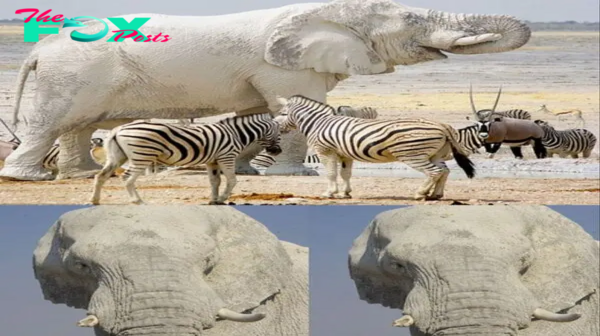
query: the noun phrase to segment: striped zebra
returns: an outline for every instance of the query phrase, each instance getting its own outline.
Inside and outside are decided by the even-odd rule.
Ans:
[[[339,106],[334,113],[336,115],[352,117],[364,119],[376,119],[378,115],[377,110],[371,107],[354,108],[350,106],[344,106]],[[249,164],[255,168],[260,168],[265,169],[269,167],[274,164],[276,160],[264,151],[261,151]],[[318,155],[313,153],[311,155],[311,148],[302,163],[313,164],[319,164],[320,162]]]
[[[532,118],[531,113],[525,110],[519,109],[511,109],[511,110],[496,112],[492,113],[496,116],[509,118],[527,120],[531,120]]]
[[[428,178],[415,195],[416,200],[443,198],[444,187],[450,172],[443,160],[452,153],[456,161],[470,179],[475,175],[474,164],[468,159],[469,151],[458,142],[458,132],[449,125],[437,122],[420,119],[370,120],[334,115],[334,108],[330,106],[296,94],[289,99],[277,98],[282,106],[282,116],[277,117],[282,132],[287,132],[297,128],[306,136],[308,144],[312,146],[326,166],[329,185],[323,196],[329,198],[338,192],[337,179],[337,162],[341,162],[340,174],[344,182],[343,191],[343,198],[351,198],[351,189],[350,182],[353,161],[380,163],[400,161],[425,174]]]
[[[100,173],[96,174],[91,204],[98,204],[100,200],[101,188],[116,169],[128,161],[128,167],[123,175],[130,201],[135,204],[143,203],[135,187],[135,181],[148,167],[157,164],[168,166],[191,166],[206,165],[211,189],[210,204],[225,204],[237,182],[235,174],[235,161],[240,152],[250,144],[256,142],[267,150],[268,154],[275,155],[281,154],[279,131],[279,126],[268,113],[227,118],[214,123],[185,126],[174,124],[137,121],[114,128],[107,138],[105,146],[107,160]],[[227,180],[224,192],[219,197],[219,188],[221,180],[221,171]]]
[[[555,154],[558,154],[562,158],[569,156],[577,159],[580,152],[584,158],[590,157],[592,151],[596,145],[597,139],[593,133],[586,129],[578,129],[557,130],[547,122],[542,120],[535,120],[535,123],[541,126],[544,130],[544,134],[542,141],[548,152],[548,156],[551,157]]]

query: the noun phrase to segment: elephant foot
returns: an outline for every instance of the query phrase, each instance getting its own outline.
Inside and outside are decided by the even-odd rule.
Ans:
[[[296,164],[281,164],[275,163],[266,170],[264,174],[267,175],[297,176],[317,176],[319,175],[316,170],[307,167],[300,163]]]
[[[335,198],[334,193],[326,192],[320,195],[322,196],[320,197],[324,198],[331,199]]]
[[[350,199],[353,197],[349,194],[351,193],[345,193],[341,195],[340,194],[340,198],[345,199]]]
[[[93,178],[101,171],[98,169],[94,170],[81,170],[73,171],[66,173],[59,173],[56,178],[56,180],[75,179],[84,179]]]
[[[235,171],[236,175],[260,175],[260,173],[256,168],[252,167],[249,163],[245,162],[238,162],[236,165],[236,169]]]
[[[4,166],[0,171],[0,178],[7,180],[20,181],[46,181],[53,180],[56,178],[52,173],[41,167],[35,166],[28,166],[30,167],[22,166]]]

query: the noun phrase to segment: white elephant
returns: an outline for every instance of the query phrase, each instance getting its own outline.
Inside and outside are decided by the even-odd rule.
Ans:
[[[0,176],[23,180],[39,180],[51,178],[40,163],[43,157],[58,136],[62,145],[58,179],[92,176],[98,168],[87,153],[90,136],[97,128],[111,128],[134,119],[164,118],[175,119],[205,117],[234,111],[239,114],[277,112],[280,106],[276,98],[300,94],[325,103],[327,92],[333,90],[338,82],[352,75],[369,75],[391,73],[396,65],[409,65],[448,58],[441,51],[458,54],[477,54],[503,52],[519,48],[530,39],[530,28],[513,17],[455,14],[405,6],[389,0],[338,0],[328,3],[309,3],[217,16],[171,16],[155,14],[123,15],[128,22],[137,17],[151,18],[139,30],[147,35],[168,34],[171,39],[163,43],[136,43],[130,39],[115,43],[106,43],[111,34],[98,41],[85,43],[73,41],[69,35],[75,28],[62,29],[59,34],[46,37],[35,46],[20,70],[14,114],[16,118],[25,80],[31,70],[37,71],[37,88],[34,112],[27,117],[28,127],[21,146],[7,158]],[[282,153],[265,174],[317,174],[302,164],[307,148],[305,139],[298,131],[283,137]],[[261,149],[252,147],[241,157],[238,171],[257,173],[248,163]],[[101,30],[101,23],[95,21],[85,28],[77,29],[81,33],[94,33]],[[108,22],[111,31],[118,29]]]
[[[45,299],[54,303],[87,310],[87,316],[77,323],[82,327],[93,327],[97,336],[153,336],[166,335],[175,336],[192,335],[215,336],[308,336],[308,248],[279,240],[265,226],[231,207],[183,206],[99,206],[64,213],[39,241],[34,253],[34,274],[39,282]]]
[[[362,300],[402,310],[404,316],[393,323],[399,327],[410,327],[411,335],[426,336],[480,335],[495,336],[591,336],[600,334],[599,317],[599,299],[600,263],[598,243],[577,224],[547,207],[526,205],[506,206],[420,206],[387,211],[376,216],[354,243],[349,253],[350,275]]]

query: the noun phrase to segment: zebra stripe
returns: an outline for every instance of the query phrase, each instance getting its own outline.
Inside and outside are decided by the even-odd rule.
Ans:
[[[580,152],[584,158],[588,158],[596,144],[597,140],[596,136],[593,133],[586,129],[577,129],[557,130],[545,121],[537,120],[535,122],[544,129],[544,134],[542,141],[548,152],[549,158],[556,154],[563,158],[570,156],[577,159]]]
[[[500,112],[494,112],[494,115],[497,115],[503,117],[517,119],[527,120],[531,120],[532,118],[531,113],[525,110],[519,109],[513,109],[509,110]]]
[[[49,170],[54,171],[58,170],[58,159],[60,151],[60,147],[59,144],[54,144],[49,151],[45,156],[42,162],[43,167]],[[92,152],[95,147],[102,147],[103,140],[100,138],[91,138],[91,148],[90,152]]]
[[[339,106],[334,113],[336,115],[352,117],[364,119],[376,119],[378,115],[377,110],[371,107],[354,108],[350,106],[344,106]],[[250,165],[255,168],[260,168],[265,169],[271,166],[277,161],[263,150],[254,159],[250,161]],[[320,162],[318,155],[314,154],[308,154],[303,161],[303,163],[312,164],[319,164]]]
[[[443,189],[450,171],[443,160],[451,153],[458,164],[471,179],[474,175],[475,170],[472,162],[468,159],[469,151],[458,142],[458,133],[454,128],[447,124],[421,119],[370,120],[334,115],[334,107],[297,95],[288,100],[280,99],[280,103],[285,107],[281,110],[288,114],[280,120],[282,132],[297,128],[305,135],[309,144],[324,162],[327,168],[329,187],[323,196],[331,197],[338,192],[337,183],[337,161],[341,161],[341,176],[344,181],[344,197],[350,197],[351,188],[350,183],[352,165],[354,160],[373,163],[400,161],[428,176],[427,180],[414,197],[418,199],[440,199],[443,195]]]
[[[214,123],[185,126],[169,123],[160,123],[141,121],[136,121],[113,129],[107,138],[105,147],[107,159],[102,171],[96,176],[92,203],[97,204],[100,199],[100,192],[103,185],[115,169],[128,161],[128,167],[123,175],[131,202],[136,204],[143,203],[135,188],[135,181],[147,168],[157,164],[169,166],[192,167],[205,164],[211,186],[211,204],[224,204],[236,184],[235,167],[235,160],[242,150],[255,141],[273,155],[281,153],[279,145],[279,126],[268,113],[227,118]],[[221,171],[227,180],[225,191],[219,196],[220,175]]]

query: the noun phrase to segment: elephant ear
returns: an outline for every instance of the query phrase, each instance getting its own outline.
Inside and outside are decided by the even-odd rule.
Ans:
[[[227,304],[226,308],[239,312],[250,310],[273,298],[290,284],[294,277],[292,261],[279,239],[268,230],[264,225],[248,216],[232,208],[218,207],[220,221],[215,227],[214,237],[217,243],[219,254],[219,259],[206,280]],[[226,216],[222,212],[227,212]]]
[[[38,241],[38,245],[34,251],[33,261],[34,275],[40,284],[45,299],[57,304],[65,304],[70,307],[81,309],[87,309],[91,296],[96,288],[96,283],[71,273],[63,264],[63,254],[76,240],[77,233],[88,231],[95,223],[91,222],[79,221],[78,217],[82,211],[87,211],[83,209],[69,212],[63,215],[54,223],[43,237]]]
[[[527,225],[524,233],[531,241],[535,255],[535,259],[522,276],[522,281],[540,302],[543,308],[555,312],[567,309],[584,300],[595,291],[597,296],[599,291],[598,286],[600,279],[600,261],[598,243],[576,223],[549,208],[540,206],[541,207],[527,207],[521,210]]]
[[[406,282],[395,277],[389,276],[381,270],[381,261],[385,258],[384,250],[391,241],[386,233],[386,229],[382,224],[389,223],[395,223],[399,221],[393,218],[400,215],[397,210],[390,210],[377,215],[358,237],[354,240],[353,245],[349,253],[348,264],[351,278],[355,283],[360,299],[372,304],[380,304],[386,307],[400,309],[402,310],[409,290],[402,290],[410,286],[410,282]],[[397,227],[393,229],[398,233],[403,231],[403,227]]]
[[[290,15],[280,21],[266,42],[265,60],[270,64],[294,71],[312,69],[317,72],[350,75],[369,75],[393,72],[393,67],[387,65],[383,58],[373,49],[371,40],[354,25],[349,22],[362,14],[350,8],[352,4],[345,1],[335,1],[330,3],[312,7],[300,13]]]

